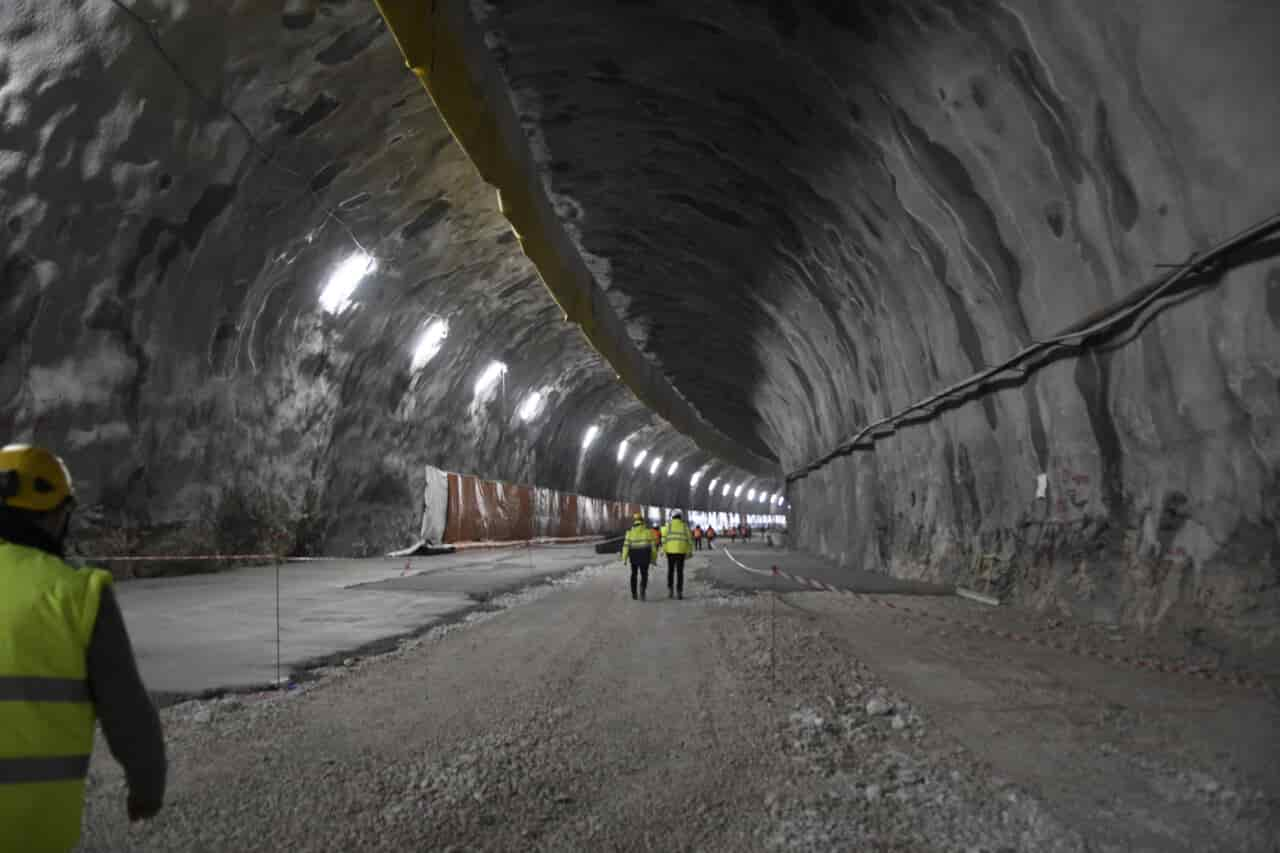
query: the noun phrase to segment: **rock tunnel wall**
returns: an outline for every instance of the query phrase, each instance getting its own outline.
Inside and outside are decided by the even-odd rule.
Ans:
[[[620,440],[693,470],[707,465],[742,483],[747,477],[711,460],[645,410],[560,315],[481,181],[404,64],[374,5],[355,1],[209,3],[11,0],[0,5],[0,437],[45,443],[65,455],[77,480],[81,505],[75,537],[88,553],[244,552],[282,546],[295,553],[376,554],[412,542],[421,525],[426,465],[594,496],[678,506],[687,497],[688,477],[665,478],[614,459]],[[346,301],[327,311],[319,302],[335,269],[363,252],[377,263]],[[414,363],[419,345],[436,319],[450,324],[439,350],[424,364]],[[476,382],[493,360],[509,366],[502,379],[479,391]],[[543,401],[527,420],[520,409],[534,390]],[[588,448],[582,439],[593,425],[599,436]]]
[[[1280,210],[1278,7],[1274,3],[1062,2],[757,2],[721,0],[611,4],[607,18],[590,0],[473,3],[500,57],[553,197],[641,344],[719,427],[769,448],[790,471],[831,448],[868,422],[906,406],[1130,294],[1158,271]],[[1280,641],[1280,269],[1273,253],[1235,266],[1195,295],[1119,339],[878,442],[788,486],[797,543],[850,565],[908,576],[968,581],[975,554],[998,554],[993,588],[1007,598],[1092,619],[1164,626],[1267,645]],[[662,312],[673,289],[683,294],[682,312]]]

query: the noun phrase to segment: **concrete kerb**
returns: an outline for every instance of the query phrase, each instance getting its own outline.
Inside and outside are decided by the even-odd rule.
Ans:
[[[770,570],[763,570],[747,566],[725,549],[725,555],[740,568],[749,573],[765,577],[782,577],[815,590],[833,592],[848,596],[862,603],[869,603],[914,616],[918,616],[989,636],[1062,652],[1071,655],[1149,671],[1182,675],[1239,687],[1268,691],[1268,684],[1261,676],[1250,673],[1215,673],[1150,658],[1138,658],[1111,654],[1056,641],[998,629],[915,608],[879,598],[875,595],[834,586],[821,581],[781,571],[775,567]]]

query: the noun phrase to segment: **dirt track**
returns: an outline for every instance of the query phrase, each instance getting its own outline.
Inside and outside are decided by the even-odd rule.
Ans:
[[[166,711],[172,758],[171,800],[161,818],[137,830],[123,826],[123,781],[101,744],[93,765],[85,850],[770,850],[1276,850],[1276,779],[1213,745],[1232,741],[1241,755],[1276,743],[1276,705],[1263,698],[1220,695],[1214,733],[1200,749],[1173,742],[1190,722],[1214,716],[1178,681],[1156,710],[1126,706],[1113,695],[1133,679],[1069,668],[1064,681],[1050,661],[929,632],[819,592],[783,596],[728,594],[692,580],[685,601],[668,601],[661,582],[650,586],[650,602],[632,603],[616,564],[517,598],[518,606],[409,643],[391,655],[360,662],[294,694],[181,705]],[[1008,713],[983,729],[991,703],[1006,705]],[[771,611],[776,610],[776,666],[770,666]],[[1039,751],[1022,748],[1044,734]]]

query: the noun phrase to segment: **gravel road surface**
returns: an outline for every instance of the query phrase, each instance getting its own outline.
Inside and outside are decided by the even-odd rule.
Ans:
[[[1114,685],[1131,674],[1074,670],[1061,681],[1055,663],[1009,647],[979,647],[931,634],[828,593],[744,593],[706,583],[707,558],[693,558],[684,601],[668,600],[661,581],[651,586],[648,602],[632,602],[619,564],[594,568],[490,602],[496,609],[403,642],[396,651],[331,668],[296,690],[178,704],[163,711],[171,748],[171,792],[165,812],[147,825],[126,825],[122,775],[100,742],[91,771],[84,851],[423,850],[873,850],[918,851],[1276,850],[1278,792],[1269,776],[1238,766],[1237,753],[1173,748],[1168,739],[1205,716],[1210,697],[1180,694],[1185,684],[1166,675],[1159,707],[1097,713],[1087,703],[1105,691],[1095,685],[1072,712],[1069,692],[1090,679]],[[1279,718],[1273,699],[1243,695],[1218,697],[1241,737],[1263,745]],[[1048,721],[1042,749],[1029,756],[1017,747],[1034,736],[1036,714]],[[1016,724],[982,729],[977,722],[1003,705]],[[1113,760],[1119,782],[1098,788]],[[1122,789],[1137,778],[1146,780],[1136,794]]]

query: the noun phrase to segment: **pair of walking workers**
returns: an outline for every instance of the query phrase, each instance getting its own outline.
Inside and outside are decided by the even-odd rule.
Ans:
[[[679,512],[675,512],[660,532],[660,538],[645,524],[642,514],[634,514],[632,527],[625,534],[622,552],[623,563],[630,563],[630,586],[632,599],[645,600],[648,581],[649,567],[658,561],[659,540],[668,560],[668,587],[669,597],[683,599],[684,562],[693,549],[692,533]]]

